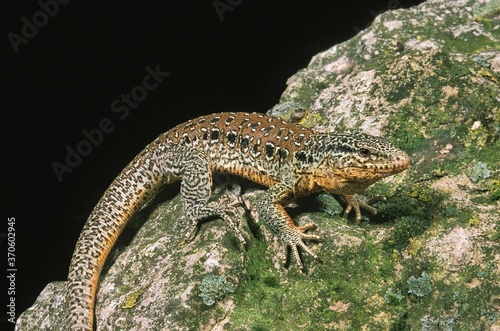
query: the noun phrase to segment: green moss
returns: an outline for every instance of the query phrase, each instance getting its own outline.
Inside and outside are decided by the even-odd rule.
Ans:
[[[279,279],[276,275],[267,275],[262,278],[263,283],[267,286],[273,288],[278,288],[280,284],[280,280]]]
[[[394,222],[392,230],[385,242],[384,247],[388,252],[392,252],[394,249],[401,250],[407,247],[413,239],[414,243],[410,251],[417,255],[421,242],[415,238],[425,233],[425,232],[437,217],[439,217],[442,210],[446,212],[455,212],[455,209],[451,209],[442,205],[444,195],[433,190],[425,184],[421,183],[417,183],[411,186],[403,188],[399,194],[388,200],[387,204],[382,205],[379,209],[379,218]]]
[[[492,170],[499,169],[500,165],[500,139],[496,138],[498,139],[494,141],[490,144],[489,142],[484,148],[476,148],[474,151],[470,151],[466,160],[469,163],[475,160],[475,161],[480,160],[485,163],[492,166]]]
[[[428,185],[421,183],[416,183],[410,187],[408,193],[407,191],[408,196],[417,200],[420,202],[427,203],[434,202],[431,204],[435,205],[434,201],[437,197],[438,199],[438,193],[430,188]]]
[[[484,192],[488,192],[488,198],[491,202],[492,201],[500,200],[500,180],[495,179],[492,179],[485,181],[481,184],[480,189]]]
[[[337,254],[323,254],[324,263],[320,264],[304,256],[304,264],[310,268],[305,276],[297,272],[295,265],[291,264],[284,281],[266,256],[266,245],[258,240],[253,242],[246,256],[246,263],[248,274],[241,279],[239,289],[234,296],[236,307],[231,320],[232,329],[300,330],[309,329],[300,325],[309,325],[313,320],[315,325],[328,325],[334,321],[344,321],[354,329],[359,329],[364,325],[371,325],[371,329],[377,329],[377,323],[370,320],[371,315],[365,314],[367,308],[375,312],[383,308],[371,302],[369,298],[376,297],[386,289],[384,284],[394,282],[394,264],[390,256],[383,252],[383,247],[370,236],[366,236],[358,246],[340,246],[334,241],[322,243],[322,251],[337,251]],[[322,228],[331,228],[338,229],[336,222],[343,226],[344,231],[359,230],[345,226],[345,221],[339,218],[331,218],[320,212],[308,216]],[[333,308],[338,304],[346,306],[345,310]],[[399,307],[391,306],[390,310],[398,311]],[[331,267],[335,266],[336,273],[332,274]]]
[[[431,222],[422,218],[409,216],[407,217],[403,217],[396,225],[393,233],[390,240],[389,239],[390,248],[394,247],[397,249],[401,250],[407,247],[410,242],[410,239],[421,234],[425,232]]]
[[[270,271],[272,266],[269,260],[263,257],[266,253],[265,243],[260,240],[253,240],[246,254],[245,261],[247,273],[240,281],[240,287],[242,290],[237,292],[234,297],[236,305],[235,312],[232,317],[231,322],[232,326],[237,330],[240,325],[249,325],[252,330],[268,330],[273,324],[269,318],[267,312],[271,311],[275,311],[277,302],[276,299],[283,295],[284,291],[279,285],[279,279],[278,275]]]
[[[269,331],[272,330],[267,327],[263,325],[258,324],[256,325],[252,325],[251,328],[252,331]]]
[[[493,201],[497,201],[500,200],[500,190],[496,190],[498,191],[493,192],[489,195],[489,199]]]
[[[408,54],[409,59],[404,66],[396,61],[394,74],[399,77],[394,85],[393,76],[385,72],[391,73],[394,69],[389,61],[388,67],[379,74],[382,79],[390,88],[381,89],[378,93],[382,93],[390,102],[398,102],[405,99],[400,112],[390,114],[388,128],[395,128],[388,133],[395,144],[420,160],[417,170],[420,175],[427,173],[433,168],[440,166],[454,174],[461,172],[459,167],[460,161],[471,162],[470,156],[489,164],[497,163],[500,158],[500,147],[498,143],[500,128],[498,116],[498,84],[495,76],[484,76],[485,69],[472,59],[466,58],[461,61],[453,60],[447,52],[438,52],[433,55],[416,53]],[[446,145],[452,145],[452,149],[447,157],[436,161],[436,153]],[[478,85],[473,83],[483,77],[491,80]],[[416,109],[423,113],[422,117],[414,116]],[[470,83],[475,86],[474,91],[469,87]],[[414,86],[406,89],[406,84]],[[482,125],[476,127],[478,120]],[[454,94],[448,90],[454,89]]]
[[[445,43],[445,47],[453,51],[467,53],[471,53],[490,50],[499,48],[498,43],[496,43],[484,35],[476,36],[472,31],[467,33],[462,33],[459,38],[446,38]]]
[[[389,331],[406,331],[408,330],[407,323],[408,313],[406,312],[400,316],[393,324],[391,324]]]
[[[492,241],[497,242],[499,242],[500,240],[500,223],[497,223],[494,230],[493,231],[492,237]]]
[[[311,100],[315,100],[320,93],[326,88],[328,87],[329,81],[334,79],[336,75],[330,75],[334,77],[327,78],[321,81],[309,76],[302,77],[300,83],[300,87],[293,91],[297,94],[292,98],[284,96],[280,99],[280,103],[291,102],[295,102],[302,105],[307,109],[311,106]]]

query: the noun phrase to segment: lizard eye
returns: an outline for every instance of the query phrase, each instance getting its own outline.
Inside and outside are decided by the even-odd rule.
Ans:
[[[368,149],[364,148],[361,148],[359,151],[360,155],[366,157],[370,155],[371,153]]]

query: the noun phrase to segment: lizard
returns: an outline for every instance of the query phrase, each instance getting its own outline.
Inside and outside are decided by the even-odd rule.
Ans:
[[[242,177],[268,188],[250,197],[250,206],[258,217],[276,234],[284,246],[289,248],[299,270],[303,270],[298,248],[317,258],[316,254],[305,244],[304,240],[320,241],[321,237],[307,232],[316,226],[312,224],[297,226],[283,207],[299,198],[322,191],[340,195],[345,199],[347,206],[344,211],[345,218],[353,209],[357,223],[361,218],[360,208],[376,213],[370,201],[362,199],[357,195],[375,182],[409,168],[410,160],[408,155],[383,138],[360,133],[330,133],[318,132],[273,116],[256,113],[243,113],[224,112],[199,117],[183,123],[160,135],[137,155],[112,182],[92,211],[81,232],[71,260],[67,283],[68,317],[69,330],[92,331],[94,322],[94,306],[100,272],[109,253],[123,229],[136,212],[163,186],[180,180],[181,202],[185,217],[196,227],[199,221],[214,216],[222,219],[245,247],[246,242],[239,228],[229,214],[235,214],[235,204],[221,198],[211,202],[212,173],[227,173]]]

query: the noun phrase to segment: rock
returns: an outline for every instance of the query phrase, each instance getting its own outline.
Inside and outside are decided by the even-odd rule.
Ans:
[[[307,275],[300,274],[292,263],[289,268],[283,268],[284,250],[268,230],[244,215],[242,225],[249,239],[249,249],[245,253],[220,219],[204,223],[194,241],[181,245],[190,224],[183,220],[178,197],[160,195],[138,215],[112,253],[101,279],[96,312],[98,330],[299,330],[307,329],[356,330],[500,330],[500,324],[500,86],[500,0],[432,0],[414,8],[386,12],[375,19],[372,25],[351,39],[315,56],[308,66],[290,78],[279,104],[271,112],[318,130],[358,130],[387,137],[412,156],[411,170],[374,185],[366,194],[385,194],[389,200],[378,205],[379,213],[357,225],[340,217],[330,199],[312,197],[298,201],[287,209],[298,225],[314,221],[319,227],[313,231],[324,239],[321,243],[307,243],[321,258],[321,263],[304,254]],[[64,329],[64,310],[63,282],[48,285],[35,304],[18,319],[17,330],[45,330]],[[204,305],[200,287],[204,279],[220,282],[215,285],[217,301],[211,306]],[[471,168],[478,164],[489,173],[471,178]],[[252,192],[251,185],[242,181],[244,201]],[[425,290],[412,295],[418,280],[425,280]]]
[[[236,287],[243,276],[243,253],[237,241],[219,219],[203,225],[194,242],[183,244],[184,234],[189,232],[191,226],[182,216],[179,195],[170,200],[161,194],[136,216],[114,250],[101,277],[96,310],[97,330],[197,330],[203,326],[215,329],[229,323],[223,318],[234,310],[234,304],[232,296],[219,295],[212,297],[218,302],[214,308],[208,306],[200,296],[202,292],[200,288],[204,279],[211,275],[223,276],[225,283]],[[33,326],[37,325],[36,330],[65,330],[65,282],[55,282],[48,285],[32,307],[22,314],[17,321],[16,330],[34,330]]]
[[[20,315],[16,322],[16,330],[54,330],[65,325],[65,318],[64,311],[67,311],[68,307],[66,303],[65,296],[66,295],[65,288],[66,282],[56,281],[55,282],[49,283],[40,294],[32,307],[31,307]]]

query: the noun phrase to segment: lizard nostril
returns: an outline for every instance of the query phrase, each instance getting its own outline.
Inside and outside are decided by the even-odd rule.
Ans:
[[[404,167],[408,167],[410,162],[410,158],[405,154],[394,155],[394,160],[397,164],[398,163]]]

